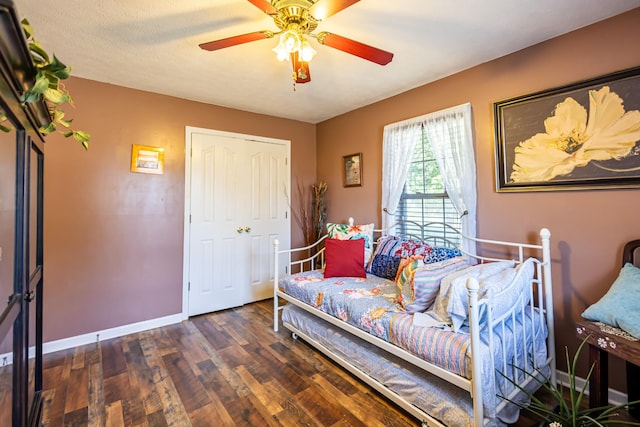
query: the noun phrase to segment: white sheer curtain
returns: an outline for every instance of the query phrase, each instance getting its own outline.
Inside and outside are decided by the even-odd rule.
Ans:
[[[383,140],[382,190],[382,228],[385,229],[392,225],[395,219],[394,214],[399,202],[408,173],[409,169],[407,166],[410,162],[412,158],[416,142],[420,137],[422,130],[422,124],[418,121],[411,119],[409,120],[388,125],[384,127]],[[394,234],[394,230],[389,230],[389,234]]]
[[[439,167],[448,196],[461,217],[462,231],[466,236],[477,237],[476,213],[477,207],[476,172],[473,138],[471,103],[462,105],[389,125],[384,127],[383,147],[382,223],[383,229],[392,224],[408,173],[408,164],[411,160],[416,141],[420,137],[423,129],[427,134]],[[475,249],[464,244],[463,250]]]
[[[441,173],[443,182],[449,198],[461,217],[462,233],[468,236],[477,237],[476,213],[477,207],[476,171],[472,129],[472,116],[471,103],[462,105],[433,113],[425,116],[424,126]],[[463,241],[462,249],[474,253],[475,244]]]

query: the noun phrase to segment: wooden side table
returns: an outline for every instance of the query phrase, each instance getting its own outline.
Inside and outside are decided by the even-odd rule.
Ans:
[[[600,322],[594,322],[583,319],[576,322],[576,336],[583,341],[588,335],[589,359],[590,366],[595,365],[589,381],[589,407],[594,408],[608,405],[608,354],[610,353],[626,361],[626,374],[628,401],[640,400],[640,341],[622,330]],[[630,414],[636,418],[640,418],[640,405],[637,405],[629,410]]]

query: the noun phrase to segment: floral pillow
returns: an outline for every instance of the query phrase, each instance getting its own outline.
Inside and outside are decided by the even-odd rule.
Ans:
[[[374,224],[358,225],[327,223],[327,230],[329,238],[341,240],[349,240],[364,239],[364,265],[366,265],[370,260],[373,249],[373,236]]]
[[[399,256],[402,258],[408,258],[413,256],[417,256],[426,257],[432,251],[432,247],[426,243],[420,241],[412,240],[402,240],[399,248],[395,250],[394,256]]]

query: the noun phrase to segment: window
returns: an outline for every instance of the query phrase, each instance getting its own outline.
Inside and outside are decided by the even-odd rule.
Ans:
[[[422,128],[418,136],[408,170],[408,174],[395,215],[396,220],[412,221],[418,224],[425,224],[431,222],[446,223],[457,231],[461,231],[461,224],[460,217],[448,196],[445,189],[440,171],[428,137]],[[455,231],[438,228],[428,234],[437,236],[450,241],[455,244],[459,244],[459,236]],[[396,227],[396,234],[410,234],[420,236],[420,228],[409,223],[403,222]]]
[[[385,126],[383,136],[382,207],[382,228],[387,229],[400,218],[414,221],[419,224],[431,222],[443,222],[472,238],[476,237],[476,177],[471,104],[465,104]],[[460,242],[460,248],[468,252],[474,252],[475,244],[473,240],[466,239]],[[406,233],[410,230],[389,230],[390,234]],[[442,237],[451,238],[458,235],[454,232],[451,236],[441,230]],[[436,234],[429,230],[428,234]]]

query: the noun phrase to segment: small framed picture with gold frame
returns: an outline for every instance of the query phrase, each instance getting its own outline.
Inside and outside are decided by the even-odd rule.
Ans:
[[[164,174],[164,160],[165,152],[164,148],[143,145],[133,144],[132,148],[131,165],[131,172],[154,174]]]
[[[343,156],[343,165],[344,187],[349,187],[362,186],[362,153],[354,154]]]

